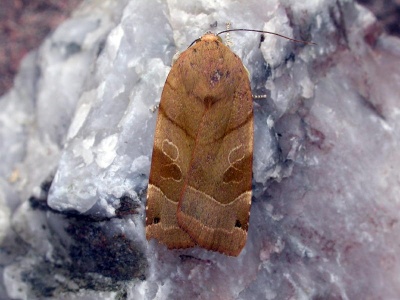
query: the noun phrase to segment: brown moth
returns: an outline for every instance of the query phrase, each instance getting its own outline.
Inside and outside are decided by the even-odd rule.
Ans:
[[[168,76],[162,93],[156,126],[150,175],[147,195],[146,218],[146,239],[155,238],[170,248],[184,248],[196,246],[234,256],[238,256],[246,242],[251,200],[252,167],[253,151],[253,107],[249,76],[239,57],[223,44],[218,36],[207,32],[196,43],[181,54],[173,66]]]
[[[161,98],[155,132],[153,152],[147,196],[146,215],[146,236],[148,240],[154,238],[171,249],[192,247],[197,245],[204,248],[233,256],[238,256],[246,243],[251,201],[252,164],[253,154],[253,107],[249,76],[240,58],[224,45],[219,37],[211,33],[207,33],[181,54],[173,66],[166,80]],[[254,31],[282,35],[263,31],[243,29],[236,29],[219,32],[239,31]]]

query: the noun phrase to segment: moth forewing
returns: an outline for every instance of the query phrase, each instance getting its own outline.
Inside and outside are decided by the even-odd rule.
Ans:
[[[235,256],[240,253],[246,242],[251,200],[252,160],[253,148],[253,105],[249,77],[240,59],[213,34],[205,34],[201,39],[181,54],[173,66],[168,76],[162,93],[156,126],[146,209],[146,239],[156,238],[169,248],[183,248],[197,246]]]

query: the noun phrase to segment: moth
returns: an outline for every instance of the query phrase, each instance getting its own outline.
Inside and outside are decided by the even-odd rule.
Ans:
[[[238,256],[246,243],[250,212],[252,189],[253,133],[253,102],[248,73],[239,57],[223,44],[218,35],[207,33],[181,54],[171,69],[163,88],[156,125],[150,174],[147,194],[146,215],[146,236],[148,240],[154,238],[171,249],[199,246],[209,250],[216,251],[232,256]]]

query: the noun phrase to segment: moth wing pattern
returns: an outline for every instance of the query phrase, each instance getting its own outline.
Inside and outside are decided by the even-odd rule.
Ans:
[[[183,153],[190,152],[194,145],[187,140],[187,136],[182,118],[184,109],[179,103],[183,92],[182,88],[183,84],[179,75],[179,71],[174,65],[171,69],[164,86],[158,111],[155,133],[151,167],[147,194],[146,215],[146,235],[147,239],[154,238],[166,245],[169,249],[194,247],[196,244],[184,230],[178,225],[176,216],[180,195],[184,185],[189,164]]]
[[[251,197],[253,138],[253,103],[248,75],[240,59],[213,34],[206,34],[198,42],[181,54],[168,75],[162,94],[156,127],[146,210],[146,239],[155,238],[170,248],[183,248],[197,246],[237,257],[246,243]]]

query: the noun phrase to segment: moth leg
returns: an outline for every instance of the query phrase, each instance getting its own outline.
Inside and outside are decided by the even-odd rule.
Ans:
[[[159,103],[152,105],[149,109],[150,112],[154,113],[158,110],[159,106]]]

